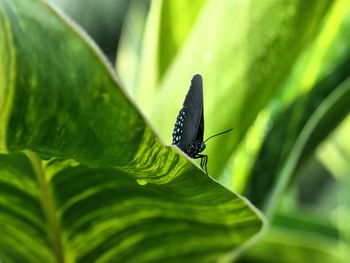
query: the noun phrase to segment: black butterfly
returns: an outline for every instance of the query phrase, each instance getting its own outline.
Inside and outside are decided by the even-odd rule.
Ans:
[[[233,130],[231,129],[224,132],[214,135],[203,141],[204,131],[204,122],[203,99],[203,87],[201,75],[197,74],[192,78],[190,87],[182,107],[177,117],[173,133],[173,139],[172,144],[177,146],[190,157],[195,159],[200,158],[201,160],[200,165],[208,174],[207,169],[208,155],[199,154],[206,148],[205,142],[213,137],[227,132]]]

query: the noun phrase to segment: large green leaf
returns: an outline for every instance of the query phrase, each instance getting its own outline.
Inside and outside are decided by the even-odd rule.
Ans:
[[[141,185],[128,173],[121,169],[109,168],[90,168],[70,160],[61,161],[54,159],[42,163],[35,154],[29,154],[30,160],[23,154],[0,155],[0,194],[0,212],[2,235],[0,242],[0,258],[21,262],[63,261],[94,262],[98,260],[110,262],[178,262],[184,260],[188,262],[210,262],[218,259],[247,241],[261,226],[261,221],[257,220],[256,215],[244,202],[216,184],[208,182],[208,178],[196,173],[194,168],[188,170],[181,176],[164,185],[149,184]]]
[[[175,118],[185,95],[192,75],[197,72],[202,73],[204,80],[204,93],[206,137],[231,127],[235,129],[233,133],[220,138],[208,145],[207,152],[209,156],[209,172],[218,177],[223,169],[227,160],[242,139],[258,113],[276,91],[285,78],[300,52],[313,38],[323,17],[333,2],[328,0],[307,2],[298,0],[285,1],[273,0],[252,2],[246,1],[224,1],[219,4],[215,1],[208,1],[204,2],[199,13],[193,12],[196,17],[189,35],[183,45],[174,56],[171,64],[163,75],[151,74],[150,79],[144,78],[141,83],[142,87],[135,96],[146,113],[151,119],[162,137],[169,139]],[[174,20],[173,16],[177,15],[177,20],[181,22],[181,15],[175,11],[170,16],[161,16],[161,9],[157,8],[158,12],[151,12],[148,21],[155,27]],[[158,34],[153,46],[157,49],[166,41],[165,35],[161,39]],[[157,71],[158,64],[144,60],[145,66]],[[171,105],[166,98],[172,98]],[[159,111],[163,113],[160,118]],[[158,5],[156,0],[153,5]],[[159,82],[161,87],[156,87]]]
[[[164,146],[132,102],[128,99],[113,72],[93,43],[71,22],[44,1],[0,0],[0,128],[0,215],[1,221],[0,260],[7,262],[61,262],[66,261],[93,262],[98,260],[113,262],[172,261],[205,262],[234,257],[262,228],[263,220],[259,213],[246,200],[226,189],[207,176],[192,162],[173,147]]]

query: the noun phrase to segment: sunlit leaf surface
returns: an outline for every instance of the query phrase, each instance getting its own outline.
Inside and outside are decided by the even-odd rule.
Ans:
[[[210,262],[234,256],[261,231],[263,223],[261,215],[244,199],[223,187],[208,176],[176,149],[162,144],[140,112],[125,94],[114,73],[94,44],[68,19],[43,1],[1,0],[0,5],[0,152],[0,226],[1,230],[0,247],[0,262],[65,262],[182,262]]]

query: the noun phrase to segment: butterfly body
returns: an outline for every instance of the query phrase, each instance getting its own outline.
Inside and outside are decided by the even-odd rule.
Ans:
[[[189,146],[186,150],[187,155],[191,157],[192,158],[197,158],[198,154],[204,150],[206,146],[204,142],[200,140],[196,140],[190,145]]]
[[[204,123],[203,100],[203,94],[202,77],[197,73],[192,79],[190,87],[182,107],[177,117],[173,133],[173,139],[172,144],[177,146],[185,153],[190,157],[195,159],[200,157],[201,161],[201,166],[207,173],[207,161],[208,157],[205,155],[199,154],[204,150],[206,146],[203,140],[204,130]]]

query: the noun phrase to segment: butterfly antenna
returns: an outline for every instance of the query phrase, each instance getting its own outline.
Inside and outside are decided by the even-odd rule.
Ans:
[[[204,141],[204,143],[210,139],[217,136],[224,134],[231,131],[232,130],[234,129],[232,128],[230,129],[225,131],[211,136]]]

